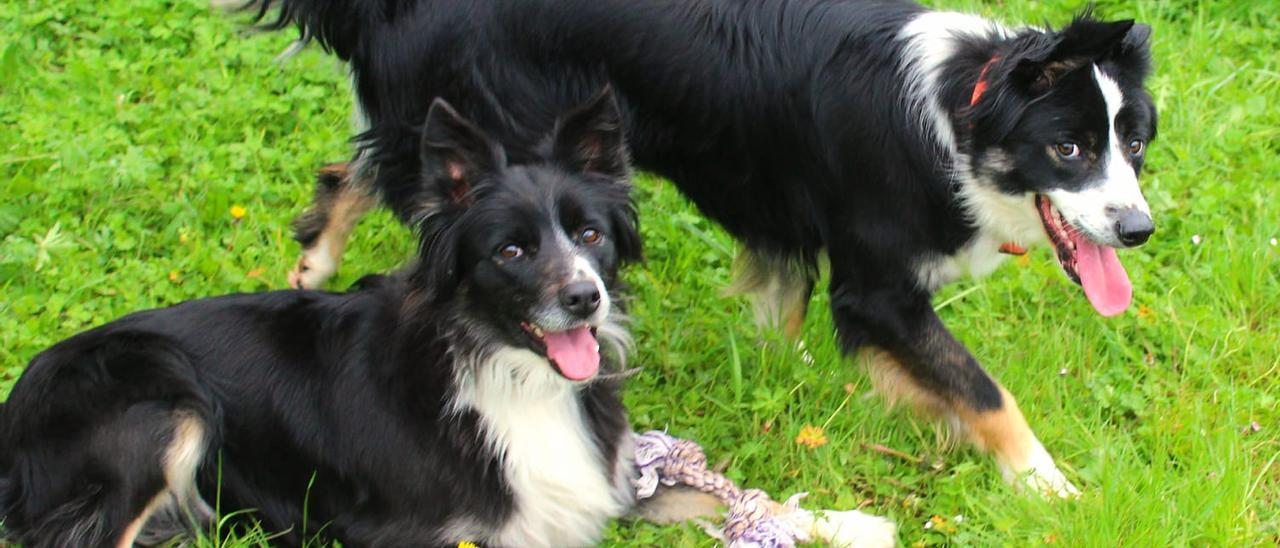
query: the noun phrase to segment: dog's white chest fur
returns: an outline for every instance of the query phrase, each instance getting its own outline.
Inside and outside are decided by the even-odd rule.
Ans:
[[[473,408],[480,416],[487,442],[502,457],[503,469],[514,498],[514,513],[498,531],[485,531],[485,543],[506,546],[582,546],[596,544],[607,520],[622,515],[629,509],[631,498],[627,470],[631,469],[630,444],[620,446],[618,467],[607,470],[578,402],[574,386],[557,376],[545,359],[525,350],[504,349],[474,369],[474,377],[464,381],[456,406]]]

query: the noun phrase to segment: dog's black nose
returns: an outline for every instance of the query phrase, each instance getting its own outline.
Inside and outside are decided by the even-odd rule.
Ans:
[[[598,309],[601,299],[601,295],[595,283],[588,281],[576,281],[565,285],[559,292],[559,299],[563,308],[572,314],[580,318],[586,318]]]
[[[1154,230],[1153,221],[1149,215],[1133,207],[1128,207],[1118,211],[1115,216],[1115,227],[1117,235],[1121,243],[1126,246],[1136,246],[1146,242]]]

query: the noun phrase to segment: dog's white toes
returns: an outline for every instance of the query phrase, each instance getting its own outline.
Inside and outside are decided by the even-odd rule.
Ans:
[[[300,289],[320,289],[336,272],[336,266],[330,258],[320,253],[315,253],[308,249],[299,259],[296,265],[288,274],[288,283],[291,288]]]
[[[1047,498],[1073,499],[1079,497],[1081,493],[1061,472],[1050,455],[1039,441],[1033,438],[1031,449],[1026,459],[1019,463],[1000,462],[1000,470],[1005,481],[1017,488],[1027,487]]]
[[[832,512],[833,511],[820,512],[815,524],[816,532],[820,538],[829,539],[831,546],[842,548],[879,548],[896,546],[896,525],[889,519],[856,511]]]
[[[1075,486],[1055,466],[1046,470],[1041,468],[1034,469],[1031,473],[1024,477],[1024,482],[1031,488],[1047,497],[1055,497],[1065,499],[1077,499],[1081,494],[1080,490]]]

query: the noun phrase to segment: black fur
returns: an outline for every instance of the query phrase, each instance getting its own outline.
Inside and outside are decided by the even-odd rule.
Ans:
[[[103,546],[117,543],[126,527],[162,489],[178,490],[165,472],[179,417],[196,419],[205,432],[196,484],[210,506],[217,494],[224,513],[245,509],[283,544],[297,545],[317,537],[355,546],[455,545],[459,540],[532,545],[538,538],[500,533],[521,509],[517,496],[549,506],[559,503],[507,481],[506,468],[519,464],[480,422],[482,412],[468,403],[466,389],[485,385],[484,367],[505,367],[505,362],[487,360],[506,350],[542,366],[497,375],[524,375],[511,383],[520,391],[535,377],[569,392],[581,411],[581,430],[594,442],[595,468],[574,471],[583,476],[600,475],[621,502],[630,500],[629,483],[614,480],[631,469],[631,456],[617,451],[630,432],[614,381],[606,376],[575,384],[562,379],[520,324],[541,322],[543,306],[570,277],[573,260],[585,258],[610,286],[619,265],[640,255],[624,163],[580,163],[573,151],[590,150],[599,158],[625,158],[613,97],[603,93],[568,115],[545,153],[509,163],[502,159],[502,147],[438,100],[430,110],[414,200],[422,239],[422,258],[401,276],[366,278],[347,294],[295,291],[218,297],[137,313],[65,340],[37,356],[15,386],[0,418],[0,506],[6,531],[25,546]],[[167,505],[139,539],[158,542],[179,528],[196,527],[210,516],[206,504],[194,495]],[[597,538],[614,512],[594,508],[597,528],[568,538]],[[495,251],[514,241],[527,250],[520,260],[500,259]],[[605,233],[590,244],[574,239],[585,225]],[[454,161],[484,156],[455,178]]]

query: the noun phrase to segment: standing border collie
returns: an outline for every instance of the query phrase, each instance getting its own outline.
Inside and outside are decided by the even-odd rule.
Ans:
[[[349,63],[362,130],[351,176],[341,185],[322,188],[313,211],[300,219],[298,236],[307,251],[290,279],[299,286],[317,287],[335,270],[347,232],[377,196],[406,220],[414,219],[413,182],[419,169],[411,123],[422,115],[420,97],[442,95],[470,116],[486,116],[522,129],[514,138],[534,140],[558,111],[607,83],[618,92],[636,165],[667,177],[706,214],[744,243],[738,287],[757,294],[757,315],[797,336],[814,286],[819,255],[829,257],[832,318],[846,353],[873,347],[872,374],[883,391],[947,418],[978,447],[994,454],[1004,476],[1062,496],[1077,493],[1027,425],[1014,399],[945,327],[929,302],[936,288],[963,275],[986,275],[1002,261],[1002,253],[1051,242],[1064,270],[1102,315],[1120,314],[1131,301],[1131,285],[1114,249],[1142,244],[1154,230],[1148,207],[1137,183],[1147,145],[1156,135],[1156,109],[1143,85],[1149,71],[1149,27],[1128,21],[1101,22],[1086,12],[1061,29],[1007,28],[973,15],[930,11],[911,2],[834,0],[430,0],[260,0],[260,18],[273,4],[280,7],[277,26],[292,24]]]
[[[358,546],[454,545],[461,540],[504,546],[564,546],[592,544],[600,538],[607,520],[628,513],[634,500],[631,432],[613,380],[603,370],[597,334],[620,357],[625,340],[611,292],[618,266],[640,256],[619,113],[613,96],[603,92],[566,116],[524,162],[510,162],[511,152],[441,101],[432,102],[422,134],[413,202],[422,244],[421,260],[396,278],[368,278],[348,294],[290,291],[211,298],[131,315],[61,342],[37,356],[15,386],[0,418],[0,509],[7,532],[30,547],[153,544],[197,529],[211,517],[210,497],[217,492],[224,512],[245,509],[282,543],[298,545],[316,536]]]

